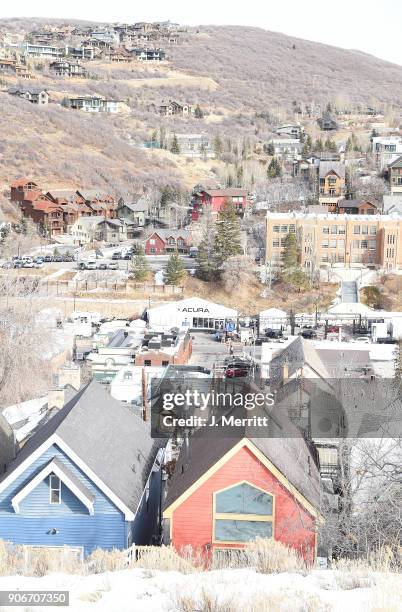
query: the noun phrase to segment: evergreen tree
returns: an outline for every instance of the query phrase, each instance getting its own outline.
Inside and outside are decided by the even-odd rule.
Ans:
[[[203,230],[202,231],[202,238],[198,248],[196,259],[197,266],[196,269],[196,276],[202,280],[207,281],[213,280],[217,275],[215,254],[215,224],[210,207],[206,207],[202,217]]]
[[[202,110],[199,105],[198,103],[194,111],[194,114],[195,118],[200,119],[202,119],[204,116],[204,114]]]
[[[216,135],[213,141],[213,145],[215,156],[219,160],[223,152],[223,146],[222,141],[219,136],[220,135]]]
[[[171,254],[169,258],[166,266],[164,275],[166,284],[178,286],[184,275],[184,271],[183,267],[182,262],[177,251],[176,251]]]
[[[155,145],[157,144],[158,136],[157,130],[154,130],[152,133],[151,137],[151,141],[153,145]]]
[[[271,142],[265,146],[266,153],[271,156],[274,156],[275,152],[274,144]]]
[[[131,260],[129,277],[133,279],[140,282],[145,280],[148,275],[150,270],[148,262],[146,259],[142,246],[137,248],[137,253]]]
[[[321,152],[324,150],[323,143],[321,139],[322,138],[318,138],[315,142],[314,149],[316,152]]]
[[[326,113],[328,114],[332,113],[332,106],[330,102],[329,101],[326,107]]]
[[[268,167],[267,174],[269,178],[277,178],[281,176],[282,174],[282,169],[279,161],[278,161],[276,157],[273,157]]]
[[[162,188],[161,193],[161,197],[160,204],[161,208],[164,208],[168,203],[172,201],[174,195],[170,187],[166,186]]]
[[[173,137],[170,148],[170,151],[174,154],[180,154],[180,151],[181,153],[180,147],[176,134],[174,134]]]
[[[298,250],[296,236],[295,234],[288,234],[285,238],[284,251],[283,249],[282,258],[283,270],[285,273],[292,270],[298,266]]]
[[[345,148],[346,152],[349,152],[353,150],[353,142],[351,138],[349,137],[348,137]]]
[[[166,131],[164,127],[162,125],[159,130],[159,140],[161,150],[166,148]]]
[[[333,152],[337,152],[337,147],[335,141],[329,137],[328,137],[326,141],[325,142],[325,150]]]
[[[237,168],[236,177],[237,175],[237,185],[238,187],[242,187],[243,184],[244,172],[242,165]]]
[[[228,258],[242,253],[242,249],[240,239],[240,227],[235,208],[231,202],[226,201],[222,207],[216,225],[216,232],[214,244],[214,250],[215,270],[219,273],[223,264]]]
[[[233,187],[234,183],[233,177],[231,173],[229,173],[227,177],[226,184],[227,188],[229,188]]]

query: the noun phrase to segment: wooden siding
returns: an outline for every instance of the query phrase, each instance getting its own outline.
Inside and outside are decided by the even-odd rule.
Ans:
[[[224,548],[230,548],[231,544],[213,544],[213,496],[215,492],[244,480],[275,496],[274,527],[274,539],[293,547],[302,553],[308,561],[313,561],[315,554],[315,520],[296,500],[288,490],[284,488],[276,478],[254,455],[248,448],[243,447],[232,457],[214,474],[197,489],[178,507],[174,510],[171,522],[171,533],[172,543],[176,549],[180,550],[183,546],[190,545],[195,549],[207,550],[214,547]]]
[[[128,530],[133,528],[131,523],[127,524],[124,515],[58,447],[54,445],[43,453],[39,458],[0,495],[0,539],[11,541],[20,544],[55,546],[67,545],[84,547],[85,555],[98,547],[107,549],[127,547]],[[11,501],[15,494],[25,486],[53,457],[57,457],[91,492],[95,496],[94,507],[94,516],[90,516],[86,507],[62,484],[62,503],[57,505],[49,503],[49,476],[21,502],[20,515],[14,512]],[[59,532],[53,536],[47,533],[53,528]]]

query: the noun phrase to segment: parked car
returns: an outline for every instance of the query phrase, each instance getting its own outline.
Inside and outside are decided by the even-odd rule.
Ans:
[[[398,342],[398,340],[392,337],[388,336],[389,337],[379,338],[377,339],[377,343],[382,344],[397,344]]]
[[[17,259],[13,261],[13,268],[21,268],[23,267],[23,263],[22,260]]]
[[[112,270],[118,270],[119,268],[117,261],[112,261],[107,264],[107,269]]]
[[[268,338],[280,338],[284,335],[283,334],[282,330],[278,329],[274,329],[268,328],[265,331],[265,336]]]
[[[191,258],[195,258],[197,256],[198,252],[198,248],[196,247],[190,247],[189,251],[189,255]]]
[[[50,255],[46,255],[44,258],[44,262],[51,262],[53,261],[53,257]]]
[[[42,268],[44,264],[43,265],[43,261],[38,260],[37,262],[36,259],[33,263],[33,267],[36,268]]]
[[[132,258],[132,254],[129,252],[128,252],[121,258],[124,260],[131,260]]]
[[[83,270],[96,270],[98,266],[96,260],[89,260],[87,261],[83,261],[79,262],[78,267],[78,269]]]
[[[122,259],[122,253],[118,251],[117,251],[112,254],[112,260],[118,260]]]
[[[244,377],[248,375],[250,368],[245,364],[237,364],[228,367],[225,372],[225,377],[230,378]]]
[[[63,256],[61,255],[55,255],[57,256],[53,256],[53,262],[63,262]]]
[[[2,264],[2,268],[13,268],[14,266],[14,262],[10,261],[6,261]]]
[[[299,335],[303,337],[305,339],[312,339],[316,338],[317,334],[316,334],[315,330],[311,329],[305,329],[307,328],[303,329],[299,333]]]
[[[356,343],[361,343],[370,344],[370,338],[369,338],[365,336],[359,336],[361,337],[354,338],[350,341]]]
[[[99,270],[106,270],[108,267],[108,262],[104,261],[100,261],[97,266]]]
[[[327,328],[327,333],[338,333],[339,331],[339,326],[335,325],[328,325]]]
[[[364,335],[369,335],[370,332],[369,331],[366,327],[355,327],[354,334],[355,335],[363,336]]]
[[[33,260],[25,260],[22,265],[23,268],[34,268],[35,266],[35,264]]]
[[[70,254],[66,254],[62,256],[62,261],[65,262],[73,262],[74,260],[74,256]]]

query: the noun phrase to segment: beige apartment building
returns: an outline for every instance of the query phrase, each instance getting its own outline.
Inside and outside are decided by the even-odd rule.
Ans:
[[[347,267],[354,264],[361,264],[376,268],[395,269],[402,268],[402,216],[397,214],[383,215],[316,213],[268,213],[266,223],[266,261],[279,267],[287,233],[296,234],[300,257],[300,264],[309,271],[319,266],[338,263]]]

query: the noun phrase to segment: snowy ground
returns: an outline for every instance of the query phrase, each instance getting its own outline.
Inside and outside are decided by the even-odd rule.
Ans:
[[[87,576],[53,574],[38,579],[18,576],[0,577],[0,590],[20,589],[29,590],[68,590],[70,594],[69,612],[77,611],[128,612],[186,612],[209,609],[213,612],[347,612],[387,612],[397,612],[402,610],[402,575],[384,574],[363,571],[354,573],[326,570],[316,570],[305,576],[287,573],[275,575],[263,575],[247,569],[213,571],[186,575],[173,572],[134,569]],[[17,608],[1,607],[2,612],[11,612]],[[54,608],[35,607],[34,609],[43,612]]]

